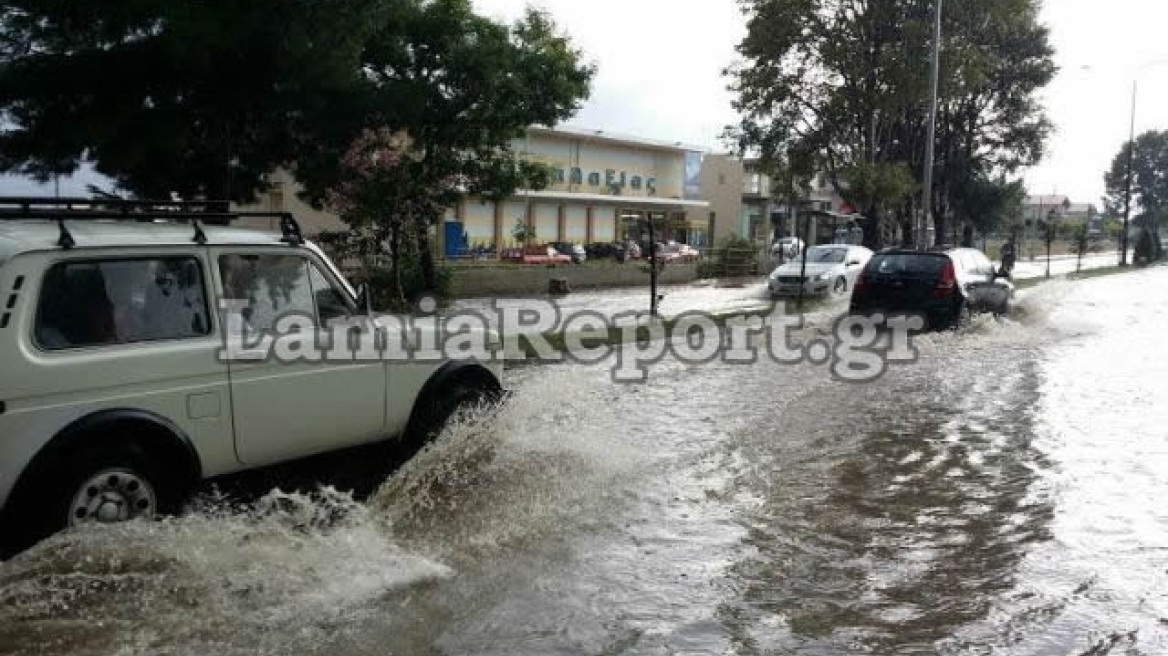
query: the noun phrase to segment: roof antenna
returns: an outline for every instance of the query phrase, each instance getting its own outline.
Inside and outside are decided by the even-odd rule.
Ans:
[[[191,221],[194,229],[194,236],[193,241],[200,245],[206,245],[207,241],[207,237],[200,224],[198,219],[192,217]]]
[[[72,249],[75,245],[75,241],[66,226],[63,218],[57,218],[60,235],[57,243],[60,248],[67,250]]]
[[[283,213],[280,219],[280,226],[283,237],[282,241],[290,244],[294,246],[299,246],[305,243],[299,224],[290,213]]]

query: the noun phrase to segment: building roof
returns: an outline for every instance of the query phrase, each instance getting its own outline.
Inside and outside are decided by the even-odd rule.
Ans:
[[[542,126],[530,126],[528,132],[543,135],[568,137],[600,143],[606,143],[673,152],[696,152],[705,153],[708,149],[704,147],[680,142],[671,142],[628,135],[598,129],[594,129],[572,126],[561,126],[553,128]]]
[[[569,200],[576,200],[597,203],[615,204],[640,207],[656,207],[664,209],[678,209],[692,207],[700,208],[709,206],[708,201],[698,200],[690,200],[645,196],[620,196],[591,193],[582,193],[550,190],[534,191],[519,190],[511,197],[518,198]]]
[[[1028,196],[1024,201],[1024,206],[1036,211],[1040,209],[1048,210],[1055,209],[1067,214],[1086,214],[1094,212],[1096,208],[1093,203],[1079,203],[1073,202],[1065,195],[1040,195],[1038,196]]]
[[[123,247],[192,245],[194,232],[190,224],[172,222],[102,221],[66,221],[68,230],[75,242],[75,249]],[[61,233],[55,221],[37,219],[0,221],[0,262],[25,252],[59,250],[58,241]],[[202,225],[208,244],[282,245],[281,234],[277,233],[239,228]]]
[[[1037,196],[1027,196],[1023,203],[1029,206],[1037,206],[1052,207],[1061,206],[1065,203],[1069,203],[1069,197],[1062,195],[1039,195]]]

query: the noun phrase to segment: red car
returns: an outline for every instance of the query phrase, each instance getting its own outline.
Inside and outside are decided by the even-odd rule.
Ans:
[[[543,246],[539,247],[529,247],[522,249],[513,249],[504,251],[501,257],[502,261],[526,265],[539,265],[554,266],[572,264],[572,257],[560,253],[550,246]]]

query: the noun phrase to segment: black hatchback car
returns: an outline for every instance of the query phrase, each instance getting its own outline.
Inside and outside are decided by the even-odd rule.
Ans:
[[[958,326],[974,314],[989,312],[999,315],[1007,314],[1015,288],[1005,275],[996,270],[985,254],[973,249],[960,248],[945,251],[887,250],[874,255],[854,283],[850,309],[852,314],[870,316],[876,314],[922,316],[926,329],[940,329]]]

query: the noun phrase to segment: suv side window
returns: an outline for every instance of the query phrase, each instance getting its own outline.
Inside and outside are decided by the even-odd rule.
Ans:
[[[279,317],[294,313],[315,317],[315,307],[310,279],[308,261],[299,255],[230,253],[219,256],[219,264],[225,299],[243,303],[241,315],[249,331],[260,332],[272,331]]]
[[[310,278],[317,311],[318,324],[322,326],[328,326],[333,322],[350,318],[353,314],[344,294],[334,286],[316,264],[311,264],[310,269]]]
[[[35,326],[35,342],[45,350],[53,350],[199,337],[209,335],[211,330],[202,269],[195,257],[168,257],[145,259],[77,260],[58,263],[49,269],[43,280]]]

